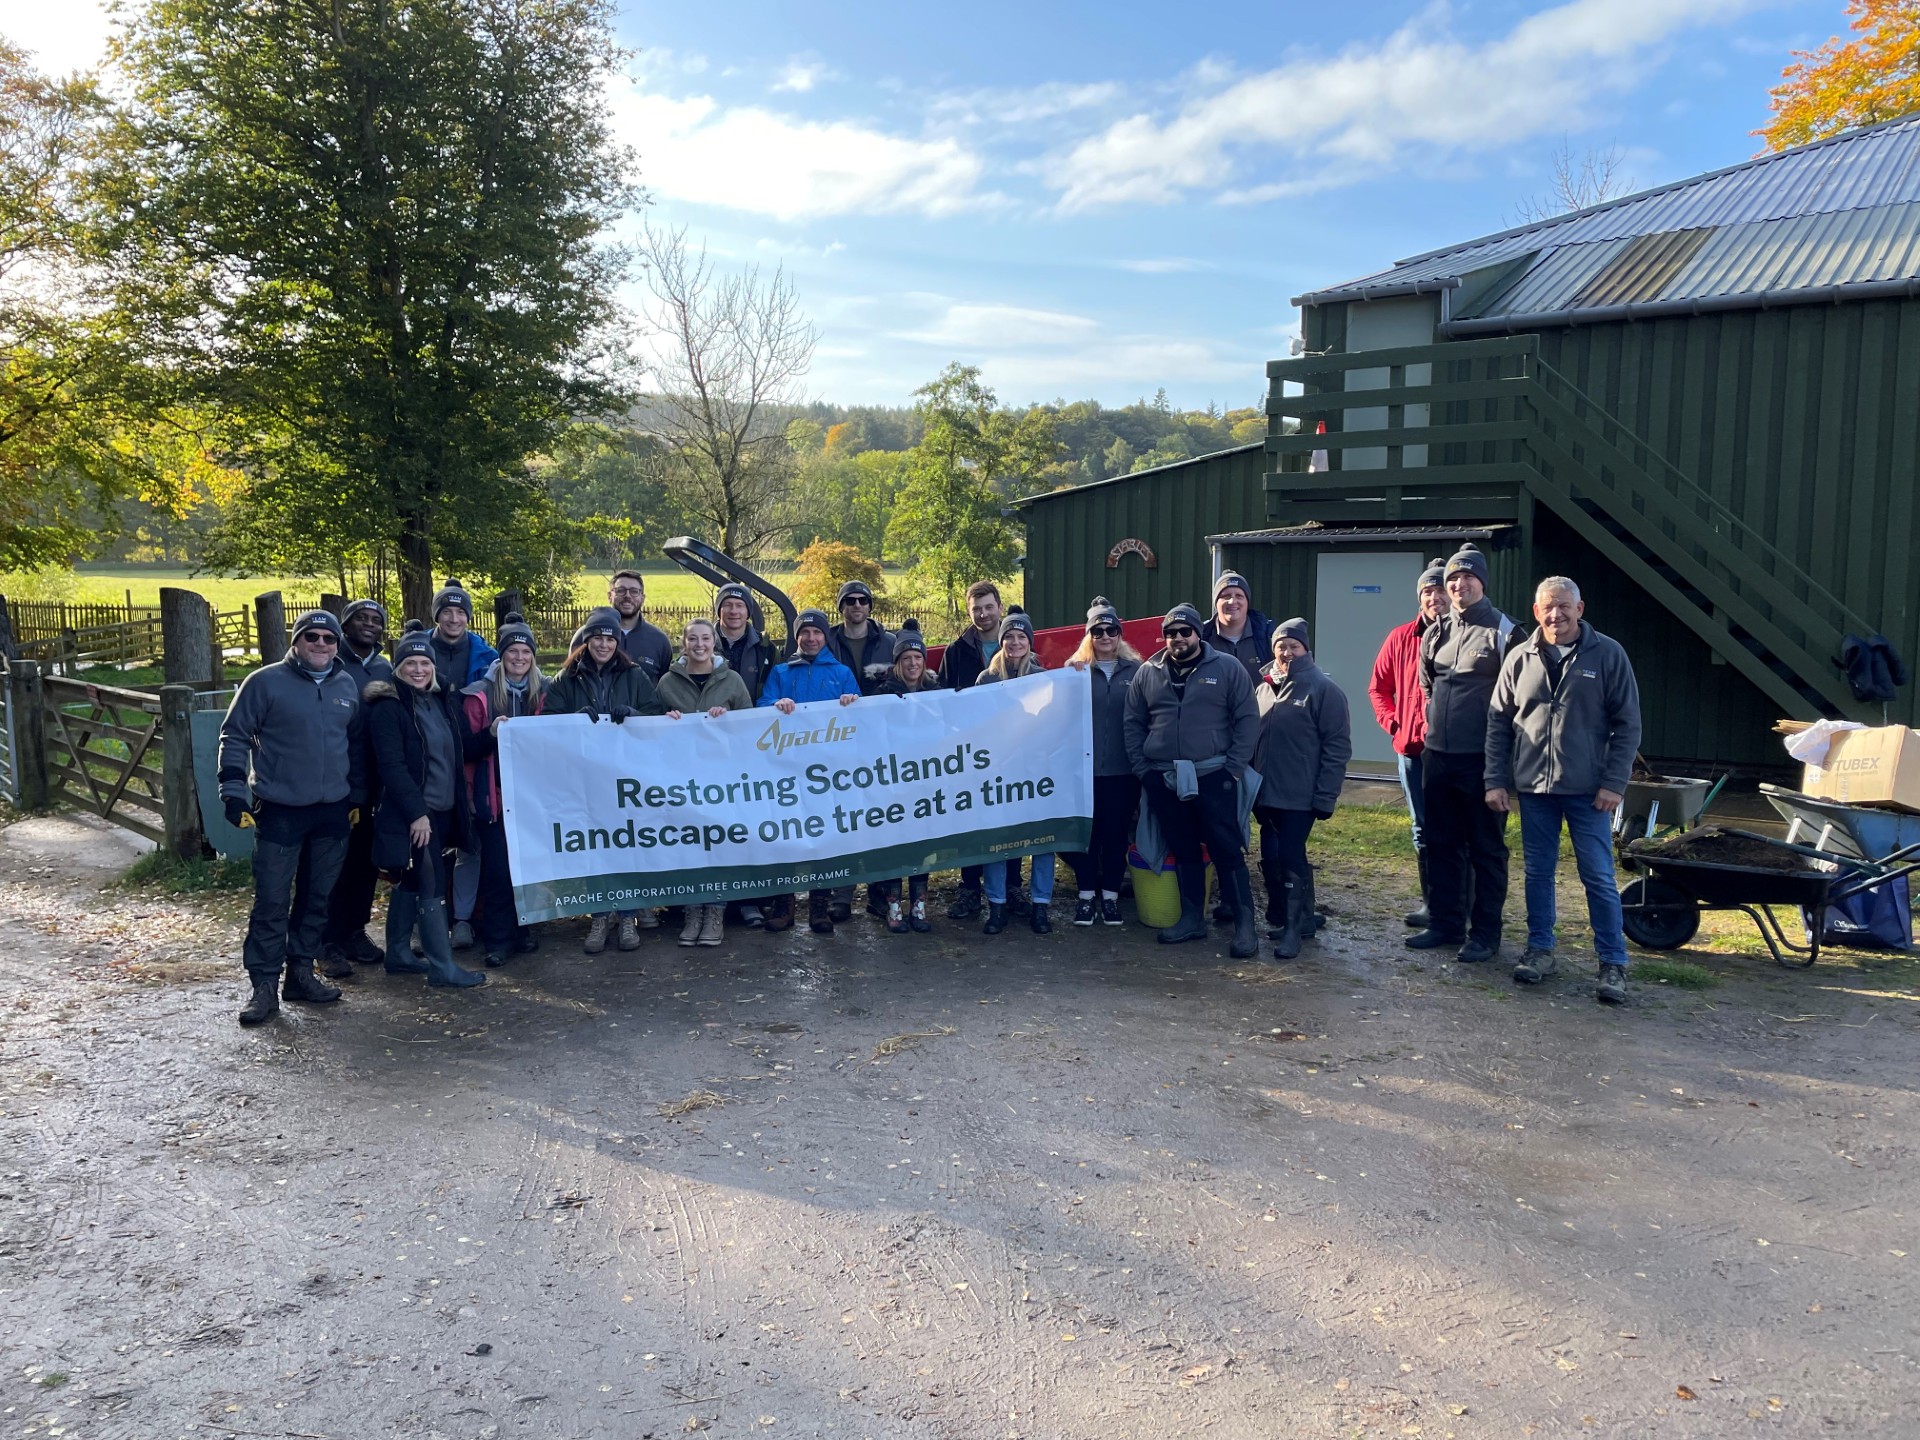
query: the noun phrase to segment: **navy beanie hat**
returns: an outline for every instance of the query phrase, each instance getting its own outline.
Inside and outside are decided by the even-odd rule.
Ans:
[[[1203,623],[1202,618],[1197,610],[1191,603],[1181,602],[1170,609],[1163,618],[1162,623],[1163,633],[1167,626],[1174,624],[1186,624],[1198,631]]]
[[[831,628],[830,621],[825,612],[817,608],[810,607],[799,611],[794,626],[794,636],[797,641],[799,631],[810,626],[819,630],[824,638]]]
[[[364,611],[373,613],[378,619],[383,630],[388,625],[388,616],[385,607],[379,602],[370,598],[350,600],[343,608],[340,618],[343,626],[358,614]]]
[[[1110,600],[1103,596],[1096,596],[1086,611],[1086,627],[1089,631],[1096,625],[1102,624],[1121,625],[1120,616]]]
[[[892,652],[893,658],[896,662],[907,652],[917,652],[924,656],[926,652],[926,645],[920,632],[917,619],[909,617],[903,624],[901,629],[895,634]]]
[[[1446,561],[1440,558],[1434,558],[1422,572],[1417,583],[1417,593],[1424,592],[1428,587],[1443,587],[1446,573]]]
[[[513,644],[522,644],[537,652],[534,634],[522,615],[517,612],[509,612],[504,618],[497,633],[496,642],[498,650],[503,653]]]
[[[424,657],[431,661],[435,659],[430,637],[423,623],[415,618],[406,622],[405,632],[393,647],[392,661],[396,667],[406,659],[416,656]]]
[[[441,589],[436,592],[432,601],[432,615],[436,623],[440,614],[450,606],[464,611],[471,625],[473,617],[473,605],[471,597],[459,580],[450,578]]]
[[[1281,638],[1291,638],[1310,651],[1308,622],[1303,617],[1294,617],[1280,623],[1275,629],[1273,639],[1276,644]]]
[[[609,606],[599,606],[591,610],[577,633],[576,643],[583,643],[586,639],[598,635],[606,635],[618,640],[622,634],[618,612]]]
[[[343,640],[342,624],[333,614],[324,610],[313,610],[300,615],[296,620],[291,631],[292,638],[297,639],[305,632],[317,630],[329,634],[337,641]]]
[[[1490,584],[1490,571],[1485,557],[1475,545],[1465,544],[1446,562],[1445,575],[1447,579],[1458,573],[1468,573],[1479,579],[1483,586]]]

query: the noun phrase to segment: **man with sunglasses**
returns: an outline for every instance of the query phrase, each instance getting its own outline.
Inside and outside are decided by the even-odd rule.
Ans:
[[[336,1002],[342,992],[315,977],[330,897],[345,855],[354,810],[364,801],[365,771],[360,686],[339,657],[343,629],[331,613],[313,610],[295,621],[293,643],[283,660],[247,676],[238,689],[221,727],[218,776],[227,821],[256,830],[253,863],[255,894],[242,954],[253,994],[238,1018],[243,1025],[259,1025],[278,1011],[280,999],[310,1003]]]
[[[1260,722],[1251,680],[1235,656],[1206,646],[1201,637],[1202,617],[1192,604],[1181,603],[1165,614],[1161,631],[1166,647],[1138,670],[1129,687],[1124,729],[1127,756],[1175,858],[1181,903],[1180,922],[1158,934],[1162,944],[1206,938],[1204,845],[1235,914],[1231,956],[1248,959],[1258,953],[1251,884],[1244,851],[1241,795],[1243,778],[1254,753]]]
[[[853,580],[840,586],[836,604],[842,621],[829,629],[827,644],[829,651],[855,674],[862,696],[875,694],[891,673],[893,636],[872,620],[874,600],[871,590],[864,582]]]
[[[369,753],[366,764],[368,791],[361,818],[354,824],[343,863],[331,895],[319,964],[320,973],[335,978],[352,974],[352,963],[381,964],[386,952],[366,934],[376,890],[376,871],[372,857],[372,813],[378,769]],[[348,601],[341,614],[343,637],[337,656],[361,692],[375,680],[391,680],[394,672],[385,652],[388,618],[384,606],[369,597]]]

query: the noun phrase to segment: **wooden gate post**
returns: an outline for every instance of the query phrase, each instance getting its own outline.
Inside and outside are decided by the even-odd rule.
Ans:
[[[507,614],[518,612],[524,616],[525,610],[522,592],[516,588],[500,591],[496,596],[493,604],[495,629],[496,635]]]
[[[167,849],[184,860],[201,857],[206,844],[200,817],[195,771],[192,725],[195,690],[187,685],[166,685],[160,688],[162,755],[162,791],[163,827]]]
[[[39,665],[31,660],[10,663],[8,672],[11,694],[8,700],[14,715],[14,751],[12,756],[17,782],[20,807],[24,810],[45,810],[51,805],[51,787],[46,740],[44,688]]]
[[[195,591],[163,586],[159,592],[161,615],[164,683],[182,684],[205,690],[214,688],[219,676],[214,651],[213,619],[211,607],[205,598]]]
[[[6,597],[0,593],[0,660],[16,662],[21,658],[13,629]]]
[[[340,618],[347,602],[346,597],[328,592],[323,592],[320,597],[320,608],[334,615],[336,619]]]
[[[257,595],[254,603],[258,641],[262,667],[277,663],[285,656],[288,646],[287,623],[283,594],[278,590]]]

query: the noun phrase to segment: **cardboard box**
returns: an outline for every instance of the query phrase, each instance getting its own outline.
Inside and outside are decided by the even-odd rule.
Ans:
[[[1920,814],[1920,732],[1898,726],[1839,732],[1834,736],[1822,765],[1805,765],[1801,789],[1804,793],[1846,804],[1879,806]]]

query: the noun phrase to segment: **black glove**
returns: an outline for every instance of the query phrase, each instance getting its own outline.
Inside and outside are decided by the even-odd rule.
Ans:
[[[598,723],[601,717],[599,713],[589,707],[584,713],[591,723]]]
[[[624,705],[615,705],[609,713],[609,717],[615,725],[622,724],[629,719],[634,718],[636,712]]]
[[[245,809],[244,802],[237,797],[227,796],[224,800],[224,812],[227,823],[235,828],[239,828]]]
[[[1330,809],[1317,809],[1312,812],[1316,821],[1324,822],[1329,821],[1332,817],[1334,812]]]

